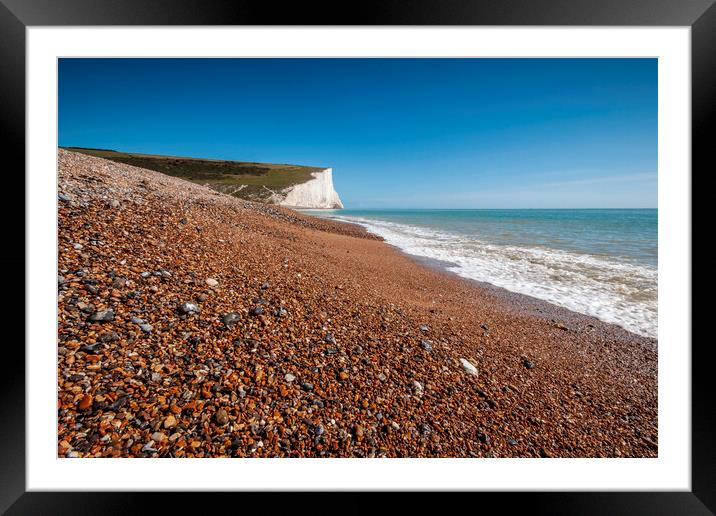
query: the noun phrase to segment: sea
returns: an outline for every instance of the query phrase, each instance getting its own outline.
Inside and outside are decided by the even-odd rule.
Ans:
[[[538,298],[580,313],[586,314],[644,336],[657,338],[658,278],[658,209],[416,209],[370,210],[344,209],[340,210],[304,210],[310,214],[360,225],[409,255],[440,262],[448,270],[460,276]]]

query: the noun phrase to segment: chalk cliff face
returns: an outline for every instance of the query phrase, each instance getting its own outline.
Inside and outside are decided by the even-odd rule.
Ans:
[[[313,179],[301,184],[296,185],[288,188],[281,193],[286,195],[281,199],[282,195],[278,194],[275,202],[283,206],[298,208],[311,208],[342,209],[343,205],[333,185],[331,167],[321,171],[312,173]]]

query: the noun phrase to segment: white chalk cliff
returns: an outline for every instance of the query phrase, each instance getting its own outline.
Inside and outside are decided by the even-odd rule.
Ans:
[[[296,208],[339,209],[344,207],[333,185],[332,174],[332,168],[328,168],[321,171],[312,173],[313,179],[301,184],[295,185],[284,190],[279,194],[275,200],[277,204],[284,206]]]

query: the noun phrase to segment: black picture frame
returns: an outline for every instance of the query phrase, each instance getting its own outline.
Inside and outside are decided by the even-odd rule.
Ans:
[[[711,140],[716,118],[716,0],[497,0],[485,1],[451,0],[434,1],[366,0],[350,5],[337,2],[330,5],[301,2],[278,6],[268,2],[218,0],[210,3],[193,0],[116,1],[76,0],[0,0],[0,122],[5,194],[23,200],[25,160],[25,30],[31,26],[132,25],[462,25],[691,26],[692,74],[692,178],[704,176],[716,169]],[[712,397],[710,339],[696,341],[694,333],[690,342],[680,343],[687,349],[691,345],[692,367],[692,488],[691,492],[475,493],[456,496],[452,504],[493,502],[509,512],[520,509],[539,514],[716,514],[716,419]],[[0,411],[0,511],[10,514],[123,514],[149,511],[151,502],[160,501],[164,512],[207,510],[207,500],[187,493],[137,493],[25,492],[25,353],[19,341],[24,335],[5,340]],[[320,506],[310,502],[311,493],[293,493],[286,497],[256,493],[224,494],[212,493],[210,504],[217,508],[239,496],[243,503],[270,504],[271,512],[303,508],[311,511],[372,512],[377,506],[360,493],[346,493],[339,502],[320,495]],[[2,297],[3,314],[14,314],[13,326],[19,327],[20,292],[26,291],[16,271],[32,274],[25,266],[24,226],[15,223],[4,232],[15,245],[0,256],[6,290]],[[20,207],[5,199],[0,204],[4,221],[15,221]],[[695,251],[709,243],[692,242],[692,268],[700,263]],[[417,493],[400,503],[424,504],[424,496]],[[692,321],[707,309],[705,305],[693,303]],[[692,188],[692,214],[695,200],[708,190]],[[26,306],[24,324],[32,324],[32,306]]]

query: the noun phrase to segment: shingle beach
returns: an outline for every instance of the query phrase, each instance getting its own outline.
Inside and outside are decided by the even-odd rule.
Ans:
[[[312,217],[284,208],[245,201],[159,173],[59,149],[58,198],[58,457],[657,457],[657,341],[540,301],[463,279],[416,261],[359,227]]]

